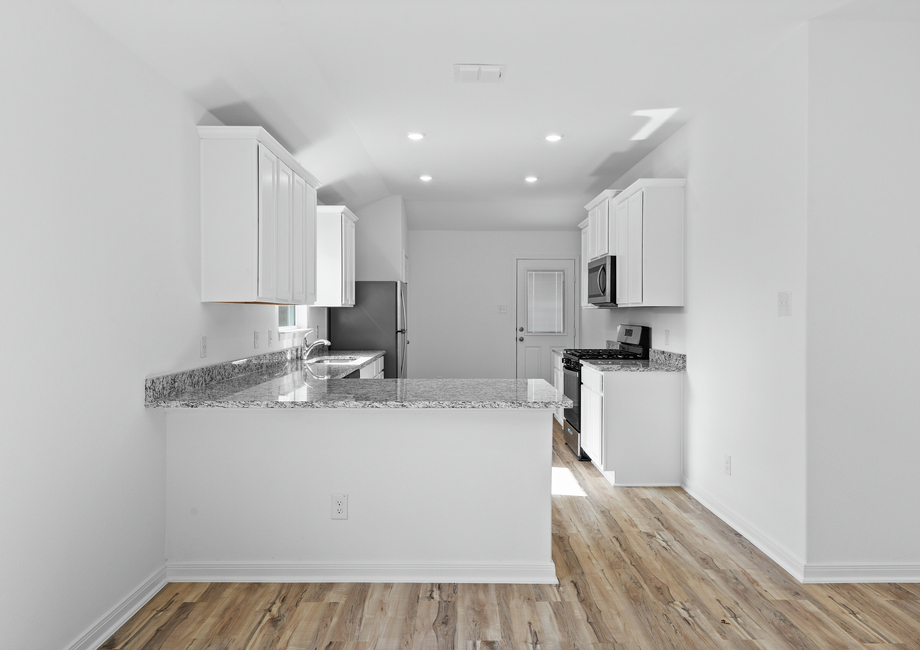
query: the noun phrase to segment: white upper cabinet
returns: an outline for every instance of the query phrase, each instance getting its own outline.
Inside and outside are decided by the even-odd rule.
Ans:
[[[347,307],[354,306],[355,292],[355,225],[358,219],[346,206],[318,206],[316,226],[316,299],[315,306],[332,307]]]
[[[685,179],[639,179],[615,198],[614,221],[611,254],[616,254],[616,301],[619,306],[684,306],[684,193]]]
[[[293,274],[293,301],[297,304],[315,304],[316,297],[316,190],[303,179],[295,175],[293,179],[292,214],[292,236],[294,242],[303,242],[302,246],[293,246],[292,264]]]
[[[598,307],[588,302],[588,278],[587,271],[588,263],[590,259],[590,219],[586,219],[578,225],[581,230],[581,247],[580,270],[580,286],[581,304],[582,308],[588,308],[595,309]]]
[[[261,127],[198,127],[201,143],[201,302],[257,302],[277,304],[311,304],[315,297],[315,244],[316,192],[319,182],[298,164],[288,152]]]
[[[588,224],[587,228],[588,248],[588,256],[586,262],[602,256],[614,254],[615,246],[614,232],[611,224],[612,216],[612,198],[618,194],[620,190],[606,190],[585,206],[588,211]]]

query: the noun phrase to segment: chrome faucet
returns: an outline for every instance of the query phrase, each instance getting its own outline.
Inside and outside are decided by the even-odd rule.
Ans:
[[[309,359],[309,356],[314,349],[318,346],[323,345],[327,346],[332,345],[330,341],[323,339],[318,339],[312,343],[308,344],[307,341],[307,336],[304,336],[302,347],[302,354],[301,358],[305,361]]]

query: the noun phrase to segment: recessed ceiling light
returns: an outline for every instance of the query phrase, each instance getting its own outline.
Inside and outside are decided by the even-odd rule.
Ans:
[[[548,134],[545,138],[547,141],[552,142],[557,142],[561,140],[563,136],[561,134],[557,134],[553,133],[554,134]]]
[[[420,140],[424,138],[426,134],[422,132],[409,132],[407,135],[410,140],[416,140],[414,141]]]
[[[535,176],[526,176],[524,180],[529,183],[534,183],[539,179]]]
[[[421,181],[426,182],[433,180],[431,175],[424,174],[419,177]]]

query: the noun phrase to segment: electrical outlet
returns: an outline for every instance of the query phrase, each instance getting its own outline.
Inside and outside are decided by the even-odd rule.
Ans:
[[[664,332],[664,343],[665,345],[669,345],[670,341],[670,334],[669,330],[666,329]]]
[[[778,316],[783,317],[791,317],[791,291],[778,292]]]
[[[254,331],[253,339],[253,343],[254,349],[258,349],[259,347],[259,333],[258,331]]]
[[[272,330],[268,330],[267,335],[267,345],[268,347],[272,347],[273,343],[273,332]]]
[[[731,475],[731,456],[726,454],[725,459],[725,465],[724,470],[726,475]]]
[[[344,493],[332,493],[332,506],[331,519],[348,519],[348,495]]]
[[[207,337],[202,335],[200,342],[200,357],[203,358],[207,357]]]
[[[501,305],[498,305],[498,313],[501,314],[506,314],[507,312],[507,306],[503,304],[499,304]]]

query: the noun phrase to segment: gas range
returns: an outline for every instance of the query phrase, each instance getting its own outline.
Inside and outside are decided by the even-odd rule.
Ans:
[[[563,354],[573,359],[582,360],[642,360],[642,353],[617,349],[566,349]]]
[[[581,448],[581,428],[580,413],[581,391],[581,369],[582,361],[594,360],[613,361],[640,361],[649,359],[651,337],[650,328],[643,326],[619,325],[617,331],[616,341],[608,342],[608,349],[567,349],[563,351],[562,359],[565,396],[572,400],[573,406],[564,410],[566,443],[581,461],[589,458]]]

